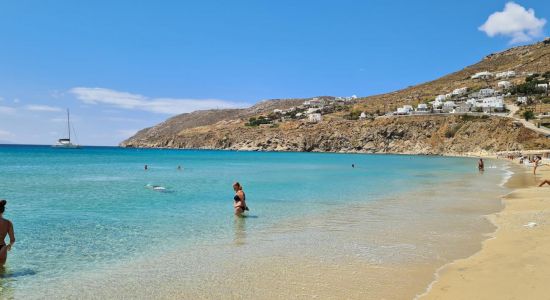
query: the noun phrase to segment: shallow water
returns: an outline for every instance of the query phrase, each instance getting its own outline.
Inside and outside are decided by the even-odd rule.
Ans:
[[[493,229],[481,216],[499,209],[498,195],[506,192],[499,184],[506,174],[505,166],[496,161],[487,164],[496,166],[479,175],[474,159],[418,156],[335,154],[126,149],[93,147],[78,150],[31,146],[1,146],[0,151],[0,197],[8,200],[6,216],[14,222],[18,241],[12,252],[1,282],[2,294],[20,298],[60,297],[117,298],[122,295],[133,298],[162,297],[224,298],[239,297],[252,298],[262,295],[266,298],[305,297],[321,296],[339,298],[387,297],[388,286],[395,285],[397,274],[411,274],[409,279],[398,279],[405,295],[420,286],[416,281],[429,281],[435,268],[440,264],[475,251],[484,233]],[[232,182],[239,180],[244,185],[250,210],[249,218],[236,220],[232,215]],[[167,188],[164,192],[152,190],[146,185],[159,185]],[[345,283],[347,287],[343,292],[335,287]]]

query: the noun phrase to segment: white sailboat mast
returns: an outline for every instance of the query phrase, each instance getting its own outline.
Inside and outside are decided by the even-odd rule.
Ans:
[[[67,119],[68,133],[68,137],[70,143],[70,119],[69,109],[67,109]]]

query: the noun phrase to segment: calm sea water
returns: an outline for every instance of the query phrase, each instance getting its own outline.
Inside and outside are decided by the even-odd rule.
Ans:
[[[471,178],[472,184],[496,184],[505,174],[503,166],[497,163],[482,176],[477,173],[475,159],[389,155],[242,152],[110,148],[106,147],[88,147],[81,149],[58,149],[42,146],[0,146],[0,197],[8,200],[5,216],[13,221],[17,238],[16,246],[9,254],[8,264],[0,281],[0,288],[15,295],[22,290],[40,287],[56,280],[65,280],[83,272],[96,273],[153,254],[157,256],[198,246],[214,248],[235,242],[235,222],[232,212],[233,199],[232,183],[239,180],[244,187],[250,210],[246,225],[247,237],[280,238],[280,232],[273,233],[274,226],[301,219],[313,220],[329,212],[367,203],[382,202],[391,197],[438,186],[444,187],[458,178]],[[166,186],[164,193],[148,189],[147,185]]]

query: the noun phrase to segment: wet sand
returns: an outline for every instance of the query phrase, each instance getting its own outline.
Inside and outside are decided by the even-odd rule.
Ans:
[[[491,220],[498,228],[493,238],[485,241],[481,251],[468,258],[456,261],[446,266],[439,271],[438,278],[431,286],[426,294],[419,298],[423,300],[428,299],[549,299],[550,265],[550,201],[550,186],[536,187],[544,179],[550,179],[550,166],[538,167],[536,176],[532,174],[532,168],[517,166],[518,172],[510,180],[507,185],[515,190],[504,198],[505,207],[502,211],[491,216]]]

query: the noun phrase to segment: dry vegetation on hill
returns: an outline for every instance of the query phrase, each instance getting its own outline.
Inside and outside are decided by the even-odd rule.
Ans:
[[[324,116],[324,121],[318,124],[309,124],[302,120],[287,121],[270,127],[249,127],[244,124],[250,117],[268,114],[275,109],[286,109],[301,104],[305,99],[266,100],[249,108],[200,111],[179,115],[153,127],[142,130],[120,145],[128,147],[158,147],[252,150],[362,152],[443,154],[482,153],[510,150],[550,148],[550,140],[523,127],[510,119],[500,117],[480,118],[453,116],[433,116],[394,118],[387,118],[365,121],[344,120],[345,112],[338,112]],[[437,95],[448,93],[454,89],[466,86],[473,90],[489,86],[496,87],[497,80],[472,80],[471,75],[481,71],[499,72],[513,70],[520,76],[512,80],[523,82],[526,73],[542,73],[550,70],[550,42],[541,42],[532,45],[513,48],[499,53],[489,55],[478,63],[433,81],[390,93],[361,98],[348,111],[358,110],[371,112],[392,110],[406,104],[414,105],[431,100]]]

